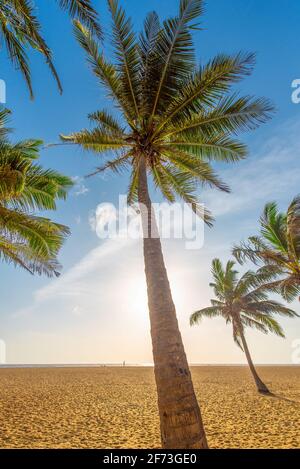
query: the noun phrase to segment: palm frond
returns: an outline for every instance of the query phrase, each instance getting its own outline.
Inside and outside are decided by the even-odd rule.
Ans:
[[[183,116],[187,118],[191,115],[204,112],[207,107],[211,107],[217,105],[219,101],[234,83],[235,83],[245,76],[251,74],[254,64],[254,54],[242,54],[240,53],[234,56],[219,55],[211,61],[204,67],[193,73],[191,77],[181,86],[180,92],[176,94],[162,117],[157,129],[156,133],[159,133],[165,126],[171,122],[176,126],[178,116],[181,123]]]
[[[2,143],[6,141],[8,135],[11,131],[11,129],[7,127],[11,113],[12,112],[8,109],[3,107],[0,107],[0,142]]]
[[[62,86],[56,70],[52,60],[52,54],[41,34],[41,26],[34,12],[34,6],[30,0],[11,0],[1,7],[0,10],[0,27],[9,55],[11,61],[16,68],[20,70],[24,78],[30,93],[31,98],[33,98],[33,93],[29,63],[26,51],[29,47],[36,50],[44,56],[49,67],[57,83],[60,92],[62,92]]]
[[[289,206],[287,212],[287,220],[286,218],[287,226],[287,236],[288,250],[294,255],[296,259],[300,259],[300,194],[293,199],[293,200]]]
[[[183,151],[176,150],[172,151],[165,150],[164,153],[171,164],[173,164],[178,169],[191,175],[203,185],[207,185],[211,187],[214,187],[226,192],[230,192],[229,187],[219,179],[209,164],[205,162],[198,158],[193,158],[190,154]]]
[[[148,14],[144,22],[144,31],[140,34],[138,46],[139,48],[139,53],[141,60],[139,72],[140,86],[141,87],[140,98],[141,102],[140,107],[140,113],[143,118],[147,118],[151,114],[156,92],[158,87],[159,77],[157,70],[160,70],[162,66],[162,59],[157,51],[157,47],[159,40],[161,28],[160,22],[157,13],[154,11]]]
[[[209,306],[211,307],[204,308],[198,311],[195,311],[190,317],[190,325],[192,326],[197,324],[201,321],[203,317],[206,317],[210,318],[215,317],[222,315],[222,312],[220,308],[216,306]]]
[[[203,111],[194,115],[188,116],[183,115],[182,121],[180,123],[180,115],[175,124],[171,124],[165,131],[168,137],[175,137],[180,138],[180,136],[193,138],[193,136],[227,132],[236,133],[243,131],[253,130],[270,118],[273,108],[272,104],[264,98],[255,99],[249,96],[237,98],[236,95],[223,98],[213,109],[208,108]]]
[[[131,146],[125,140],[117,136],[112,135],[98,128],[96,128],[90,131],[86,129],[69,135],[61,135],[62,141],[71,142],[75,144],[78,144],[87,150],[91,150],[95,152],[100,153],[106,152],[112,150],[118,150],[123,149]]]
[[[164,26],[160,33],[157,45],[157,53],[161,59],[162,67],[159,73],[159,79],[152,110],[151,119],[157,114],[160,114],[165,109],[165,103],[169,101],[173,93],[178,90],[178,82],[182,82],[188,78],[195,64],[193,45],[190,32],[191,28],[195,28],[196,24],[190,24],[195,20],[203,13],[203,0],[180,0],[179,16],[164,21]]]
[[[277,292],[275,293],[280,293],[284,299],[288,302],[290,302],[294,300],[296,296],[300,296],[300,276],[298,275],[286,273],[284,278],[279,279],[276,284],[273,288]]]
[[[68,11],[71,17],[80,21],[94,34],[99,38],[102,39],[103,35],[101,27],[98,20],[98,15],[96,11],[92,6],[91,0],[58,0],[60,7],[65,10]]]
[[[122,92],[124,97],[130,105],[131,115],[133,120],[139,118],[139,89],[140,85],[139,74],[139,57],[137,44],[135,34],[132,27],[131,20],[127,18],[125,12],[122,7],[119,6],[118,0],[108,0],[109,6],[113,21],[113,40],[114,48],[117,60],[117,69],[119,73],[119,79],[122,84]]]
[[[164,197],[171,203],[175,201],[175,197],[172,188],[170,187],[170,183],[169,179],[166,175],[161,165],[154,165],[152,168],[152,174],[154,182],[156,187],[159,188]]]
[[[257,313],[264,313],[268,315],[273,314],[278,314],[287,317],[291,317],[291,318],[300,316],[297,313],[291,309],[284,306],[278,302],[273,300],[265,300],[255,303],[251,303],[247,304],[247,311],[248,313],[252,312]]]
[[[272,317],[265,314],[256,314],[254,317],[255,319],[247,317],[246,315],[241,315],[241,319],[243,324],[248,327],[255,328],[261,332],[266,333],[267,335],[268,331],[283,338],[285,337],[283,330],[279,323]]]
[[[246,315],[241,314],[240,317],[242,325],[244,328],[249,327],[258,330],[258,331],[263,333],[266,334],[268,333],[268,329],[264,323],[254,319],[246,316]]]
[[[33,98],[33,90],[32,85],[31,74],[27,55],[25,51],[25,47],[22,43],[18,38],[15,32],[10,30],[7,22],[7,18],[0,10],[0,26],[1,30],[9,56],[10,60],[17,70],[19,69],[24,78],[28,88],[31,98]]]
[[[127,197],[127,201],[128,205],[132,205],[136,202],[138,201],[138,192],[139,172],[139,161],[135,160],[131,173],[130,180]]]
[[[97,111],[88,115],[88,118],[93,122],[97,124],[103,132],[105,131],[125,137],[125,132],[124,128],[121,127],[116,119],[106,111],[102,110],[103,111]]]
[[[200,203],[195,193],[195,183],[194,179],[191,174],[178,170],[172,166],[167,164],[160,166],[161,171],[164,175],[165,178],[169,183],[170,188],[186,203],[189,204],[194,213],[204,220],[204,221],[208,226],[212,226],[213,218],[209,211],[204,207]]]
[[[260,220],[261,224],[261,232],[264,238],[273,246],[277,249],[284,254],[287,252],[286,232],[286,215],[279,213],[275,201],[270,203],[266,204],[263,214]]]
[[[210,134],[199,134],[201,135],[196,135],[192,138],[184,137],[170,141],[164,144],[174,150],[184,151],[205,160],[210,160],[230,162],[235,162],[244,158],[247,153],[247,147],[240,142],[230,137],[219,134],[212,135]]]
[[[130,159],[132,158],[132,154],[129,150],[129,152],[122,154],[114,159],[106,162],[103,166],[99,167],[96,168],[94,172],[88,175],[87,177],[90,177],[100,173],[102,173],[108,170],[110,170],[118,174],[119,174],[130,165]]]
[[[293,300],[300,293],[300,252],[299,248],[300,232],[300,219],[299,215],[300,199],[297,195],[290,205],[286,213],[280,213],[275,202],[267,203],[260,219],[260,236],[253,236],[249,237],[247,242],[243,242],[233,248],[233,254],[239,263],[243,263],[247,260],[264,266],[268,272],[273,271],[275,277],[270,282],[266,282],[265,289],[269,291],[281,294],[283,298],[289,302]]]
[[[0,260],[13,265],[16,267],[20,267],[30,273],[33,274],[45,275],[49,277],[56,276],[56,277],[60,275],[61,266],[56,258],[49,259],[45,259],[33,254],[30,248],[22,242],[23,243],[18,243],[14,240],[10,241],[0,235]]]
[[[81,24],[78,20],[74,20],[74,33],[77,40],[81,47],[83,48],[87,55],[87,60],[93,72],[100,82],[108,92],[110,96],[129,119],[129,124],[133,125],[130,117],[130,110],[126,100],[122,94],[120,78],[116,68],[113,64],[104,59],[104,55],[100,53],[98,44],[90,31]]]

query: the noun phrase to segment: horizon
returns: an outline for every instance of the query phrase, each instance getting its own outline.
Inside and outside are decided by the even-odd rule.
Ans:
[[[154,363],[127,363],[124,365],[120,362],[104,363],[98,362],[100,363],[94,362],[96,363],[20,363],[14,364],[12,363],[0,364],[0,368],[51,368],[68,367],[73,368],[80,367],[78,368],[91,367],[118,367],[122,368],[131,367],[154,367]],[[243,363],[196,363],[188,362],[190,367],[198,367],[196,366],[205,367],[243,367],[247,368],[249,364]],[[265,363],[256,363],[257,366],[272,367],[300,367],[300,364],[286,363],[271,363],[273,364]]]

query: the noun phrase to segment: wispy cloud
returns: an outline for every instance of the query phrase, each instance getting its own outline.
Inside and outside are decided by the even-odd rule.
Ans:
[[[71,193],[75,196],[80,196],[85,194],[89,192],[89,188],[84,184],[84,180],[82,177],[78,176],[74,176],[72,179],[74,183],[73,192]]]
[[[46,301],[52,298],[63,297],[78,297],[86,291],[90,291],[87,283],[81,281],[92,275],[101,268],[101,263],[106,262],[110,260],[110,256],[113,256],[135,241],[128,239],[119,239],[108,240],[96,248],[92,250],[64,274],[47,285],[37,290],[34,294],[34,300],[38,303],[42,301]]]
[[[290,122],[279,131],[277,136],[270,139],[260,148],[253,152],[245,161],[241,162],[237,165],[229,167],[221,171],[222,178],[228,183],[231,189],[231,194],[221,194],[215,191],[207,190],[203,193],[203,198],[207,207],[212,211],[215,216],[225,215],[228,216],[259,207],[263,208],[264,204],[269,201],[275,200],[285,203],[299,192],[299,179],[300,175],[299,164],[300,144],[299,136],[300,130],[300,122],[294,123]]]

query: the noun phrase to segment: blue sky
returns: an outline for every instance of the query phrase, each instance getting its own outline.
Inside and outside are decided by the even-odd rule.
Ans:
[[[204,247],[196,252],[186,250],[182,242],[164,241],[165,254],[189,360],[200,363],[244,363],[244,357],[232,342],[231,331],[220,321],[204,321],[200,328],[189,329],[187,315],[196,308],[206,306],[211,295],[208,287],[210,263],[213,257],[229,258],[231,245],[256,231],[257,220],[265,202],[276,199],[283,210],[299,189],[299,159],[300,104],[291,103],[292,81],[300,77],[299,56],[300,45],[299,26],[300,2],[291,0],[283,7],[280,0],[209,0],[202,21],[203,30],[194,34],[198,61],[204,62],[220,52],[256,51],[257,63],[253,75],[239,84],[238,88],[244,94],[269,97],[278,108],[275,118],[254,133],[242,135],[242,140],[249,145],[249,158],[238,165],[217,168],[222,178],[232,186],[232,193],[228,196],[212,191],[203,191],[202,198],[217,218],[214,229],[205,231]],[[108,177],[82,180],[98,163],[97,157],[74,148],[54,147],[42,151],[42,163],[77,178],[77,185],[66,202],[61,203],[53,218],[71,226],[72,234],[61,252],[60,259],[64,267],[62,277],[57,281],[35,277],[2,263],[0,337],[7,343],[7,360],[12,363],[67,362],[119,362],[123,360],[142,363],[151,362],[151,349],[146,308],[141,247],[139,243],[117,246],[99,240],[90,225],[89,218],[99,203],[117,201],[118,195],[126,193],[127,177]],[[0,78],[5,80],[7,88],[7,105],[13,112],[11,123],[15,130],[14,139],[41,138],[46,142],[57,142],[59,134],[79,130],[87,125],[87,113],[109,106],[103,93],[87,66],[82,52],[74,39],[70,19],[52,2],[36,0],[45,36],[54,53],[54,57],[65,91],[61,97],[48,70],[40,56],[31,54],[35,101],[30,101],[26,87],[18,73],[14,71],[8,61],[4,50],[0,51]],[[287,340],[282,340],[249,332],[249,339],[256,361],[262,363],[291,363],[292,340],[300,336],[300,321],[286,321]],[[178,0],[122,0],[138,31],[147,12],[155,9],[162,18],[177,11]],[[104,32],[109,32],[110,20],[103,0],[93,2],[99,6]],[[154,193],[154,199],[160,201],[159,195]]]

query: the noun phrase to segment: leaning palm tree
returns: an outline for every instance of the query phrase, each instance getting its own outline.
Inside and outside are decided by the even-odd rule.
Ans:
[[[60,92],[62,91],[60,80],[52,60],[52,52],[42,36],[41,31],[41,25],[36,15],[37,9],[37,5],[31,0],[0,0],[0,38],[6,46],[10,60],[16,68],[20,70],[27,84],[31,98],[33,94],[30,69],[27,54],[28,49],[35,50],[43,55],[58,85]],[[101,37],[101,30],[97,20],[98,19],[96,11],[92,7],[91,0],[56,0],[60,7],[70,13],[71,17],[80,19],[93,33]]]
[[[199,67],[196,63],[191,33],[203,8],[202,0],[181,0],[178,15],[160,24],[157,14],[153,12],[146,17],[143,34],[137,39],[130,21],[116,0],[109,0],[108,4],[112,18],[113,28],[114,63],[107,60],[89,30],[77,21],[75,25],[75,35],[86,53],[88,61],[94,73],[118,111],[118,118],[102,109],[92,113],[90,118],[95,127],[91,130],[86,129],[61,138],[67,143],[79,145],[84,149],[104,156],[104,164],[95,171],[111,170],[118,173],[127,168],[131,172],[128,193],[128,204],[139,202],[142,221],[145,269],[147,285],[155,374],[158,397],[162,445],[166,448],[207,448],[207,442],[178,325],[155,218],[149,193],[148,176],[152,177],[155,185],[169,202],[173,202],[177,196],[190,205],[195,212],[203,217],[209,225],[213,221],[209,212],[201,209],[196,192],[203,183],[227,192],[229,188],[220,180],[211,167],[210,161],[235,162],[246,156],[246,149],[244,145],[231,137],[232,133],[242,129],[253,129],[269,117],[272,107],[266,100],[247,97],[238,97],[229,93],[231,85],[250,74],[254,63],[253,55],[240,53],[234,56],[219,55],[206,65]]]
[[[277,314],[287,317],[294,317],[298,316],[294,311],[273,300],[269,299],[265,289],[265,285],[272,277],[268,269],[262,268],[256,272],[248,271],[238,279],[238,273],[234,268],[235,263],[228,260],[225,269],[219,259],[214,259],[212,263],[212,273],[214,282],[209,284],[213,288],[216,299],[211,299],[211,306],[202,309],[193,313],[190,318],[190,324],[194,325],[199,323],[203,317],[224,317],[226,324],[231,323],[233,331],[233,338],[236,343],[245,353],[248,364],[259,392],[269,394],[269,390],[258,375],[251,357],[245,336],[245,328],[250,327],[264,333],[272,332],[281,337],[284,337],[283,330],[273,316]]]
[[[3,126],[8,114],[8,110],[1,110],[0,115],[0,259],[25,269],[31,273],[45,274],[49,276],[59,275],[60,266],[57,260],[57,254],[69,230],[66,226],[52,222],[49,218],[34,215],[33,211],[56,209],[56,199],[66,198],[67,190],[73,185],[71,180],[55,171],[42,169],[35,161],[38,157],[40,148],[42,142],[35,140],[27,140],[13,144],[8,141],[8,130]]]
[[[300,196],[296,196],[289,206],[286,213],[279,212],[275,202],[266,204],[263,214],[260,219],[260,235],[249,237],[248,241],[240,245],[233,248],[233,253],[237,260],[242,263],[249,260],[255,263],[264,265],[277,276],[277,280],[273,281],[269,284],[269,289],[281,294],[285,300],[292,301],[296,296],[300,294]]]

